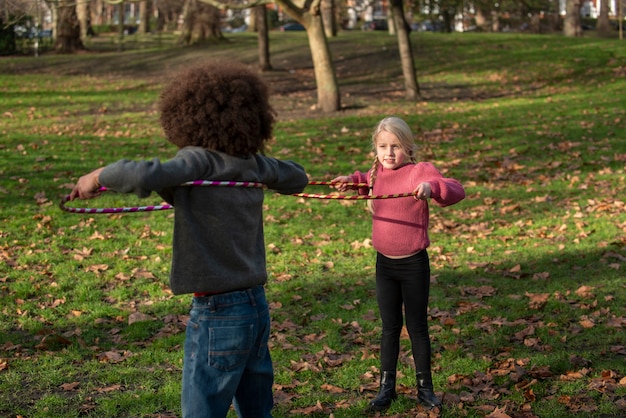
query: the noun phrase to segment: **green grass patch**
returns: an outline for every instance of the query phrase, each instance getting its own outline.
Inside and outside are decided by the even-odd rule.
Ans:
[[[345,32],[330,40],[345,109],[325,116],[309,111],[315,100],[312,66],[305,36],[271,33],[273,71],[264,74],[274,91],[279,120],[269,155],[297,160],[315,180],[326,180],[371,165],[371,131],[378,120],[390,113],[405,118],[417,135],[420,156],[464,184],[468,198],[450,208],[431,207],[432,275],[430,311],[435,389],[444,399],[443,417],[481,417],[497,410],[518,417],[620,417],[626,412],[624,324],[626,216],[625,206],[626,112],[626,51],[619,40],[507,34],[412,34],[423,102],[402,101],[402,78],[395,39],[384,33]],[[227,42],[192,48],[173,48],[169,38],[129,38],[120,54],[107,38],[93,39],[90,53],[76,56],[4,57],[0,75],[0,196],[0,415],[36,417],[138,417],[179,415],[182,346],[190,296],[173,296],[168,289],[172,212],[80,216],[60,211],[58,203],[82,173],[122,158],[169,158],[176,150],[163,139],[155,106],[161,86],[171,71],[198,59],[234,56],[254,66],[256,62],[256,34],[231,34]],[[265,220],[269,280],[267,285],[273,324],[271,345],[275,368],[275,416],[360,417],[378,388],[380,323],[374,287],[374,253],[370,241],[370,216],[362,202],[295,198],[267,192]],[[400,357],[399,398],[388,412],[389,416],[419,416],[410,343],[404,338]],[[71,203],[78,206],[132,206],[158,203],[160,199],[108,194],[95,200]],[[324,186],[311,186],[310,192],[328,193]]]

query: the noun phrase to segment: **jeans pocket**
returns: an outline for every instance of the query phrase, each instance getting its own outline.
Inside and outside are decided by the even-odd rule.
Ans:
[[[254,334],[254,326],[251,324],[246,325],[225,327],[209,327],[208,365],[218,370],[225,371],[233,370],[245,364],[255,341]]]

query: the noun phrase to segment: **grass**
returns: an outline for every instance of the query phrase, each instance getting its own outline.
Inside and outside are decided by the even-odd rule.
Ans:
[[[624,208],[626,145],[626,54],[621,41],[507,34],[413,34],[419,82],[425,100],[417,103],[403,102],[402,81],[394,38],[381,33],[343,33],[331,42],[345,110],[324,116],[309,111],[316,98],[305,36],[273,33],[271,40],[274,71],[264,74],[273,89],[280,119],[270,154],[303,163],[312,179],[323,180],[370,167],[370,130],[383,115],[402,115],[416,131],[421,156],[466,185],[467,199],[450,208],[431,207],[431,263],[433,268],[430,309],[435,387],[446,403],[441,417],[480,417],[503,412],[513,417],[620,417],[626,412],[624,324],[626,215]],[[0,72],[1,138],[0,195],[0,415],[34,417],[166,417],[178,415],[184,327],[190,297],[172,295],[168,288],[172,213],[168,211],[119,215],[77,215],[59,211],[57,204],[79,176],[97,166],[125,158],[169,158],[175,150],[163,140],[154,106],[163,81],[170,72],[195,59],[235,55],[252,64],[256,62],[255,35],[235,34],[225,43],[203,48],[172,48],[165,38],[152,45],[135,38],[123,53],[109,52],[106,42],[96,39],[90,48],[101,52],[75,56],[3,57]],[[276,416],[359,417],[377,389],[379,321],[374,292],[374,253],[369,241],[370,218],[362,202],[303,199],[266,193],[266,237],[273,330],[271,342],[276,378]],[[416,404],[410,344],[403,338],[398,399],[387,414],[391,416],[427,416]],[[83,204],[89,206],[157,204],[131,196],[109,195]],[[329,191],[311,187],[311,193]]]

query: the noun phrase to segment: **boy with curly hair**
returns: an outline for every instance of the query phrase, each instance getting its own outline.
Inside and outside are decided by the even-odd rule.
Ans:
[[[268,88],[260,77],[243,66],[232,61],[200,65],[182,72],[162,92],[159,105],[161,123],[168,141],[180,148],[170,161],[151,160],[133,161],[124,159],[80,177],[69,198],[88,199],[99,195],[101,186],[122,193],[133,193],[145,198],[154,191],[175,208],[170,286],[174,294],[193,294],[185,338],[181,404],[183,417],[225,417],[232,402],[239,417],[271,417],[273,366],[267,344],[270,332],[270,318],[264,288],[267,278],[262,209],[264,194],[261,188],[187,187],[182,183],[195,180],[257,182],[283,194],[300,193],[309,182],[304,168],[293,162],[263,156],[264,144],[272,138],[275,113],[269,102]]]

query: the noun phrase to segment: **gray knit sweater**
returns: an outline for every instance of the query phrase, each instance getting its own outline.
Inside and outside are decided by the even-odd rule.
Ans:
[[[156,192],[166,201],[174,206],[173,256],[170,277],[170,285],[174,294],[201,292],[213,292],[217,293],[248,288],[265,283],[267,278],[262,209],[264,193],[260,188],[226,187],[197,187],[179,186],[185,182],[195,180],[244,181],[264,183],[268,188],[283,194],[300,193],[309,182],[304,169],[296,163],[258,155],[241,158],[197,147],[186,147],[179,150],[173,159],[163,162],[157,159],[141,161],[121,160],[106,167],[99,176],[100,183],[107,188],[123,193],[134,193],[141,197],[148,197],[152,191]]]

